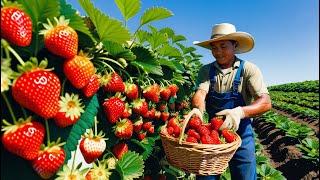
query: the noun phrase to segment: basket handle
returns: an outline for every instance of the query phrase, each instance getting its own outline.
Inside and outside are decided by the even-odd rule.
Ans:
[[[179,136],[179,144],[182,144],[182,140],[184,135],[184,132],[188,123],[194,113],[195,114],[197,115],[199,113],[195,112],[197,110],[195,109],[194,109],[188,113],[185,118],[183,123],[182,130]]]

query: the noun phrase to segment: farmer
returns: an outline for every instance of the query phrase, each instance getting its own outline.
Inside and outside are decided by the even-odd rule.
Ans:
[[[239,59],[235,54],[245,53],[251,50],[254,46],[254,39],[250,34],[243,32],[237,32],[234,25],[227,23],[221,23],[214,26],[212,30],[212,34],[210,40],[194,43],[197,45],[209,49],[212,53],[216,61],[203,66],[199,71],[196,86],[196,92],[192,100],[193,112],[202,115],[205,110],[209,115],[210,119],[215,116],[220,115],[225,116],[225,120],[220,129],[227,128],[232,129],[238,133],[241,137],[242,143],[229,163],[232,179],[243,180],[251,180],[256,179],[256,170],[255,147],[253,130],[251,124],[252,120],[251,117],[256,117],[271,109],[271,103],[268,91],[263,79],[262,73],[256,65],[250,62]],[[197,179],[219,179],[219,176],[197,176]]]

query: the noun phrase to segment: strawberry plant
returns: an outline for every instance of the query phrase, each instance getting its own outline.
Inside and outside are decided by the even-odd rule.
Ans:
[[[43,0],[15,0],[9,2],[4,0],[1,6],[1,101],[6,105],[2,110],[4,124],[2,137],[6,155],[5,160],[9,162],[7,169],[13,169],[18,163],[22,171],[34,170],[26,173],[33,179],[39,177],[46,178],[71,179],[77,177],[97,178],[102,174],[109,178],[135,179],[148,174],[156,177],[170,174],[174,176],[188,176],[178,170],[173,170],[157,162],[164,161],[164,154],[159,136],[160,127],[173,118],[179,119],[188,111],[196,75],[200,65],[200,55],[196,54],[196,49],[183,44],[186,39],[183,35],[178,34],[170,27],[159,28],[150,24],[160,20],[171,17],[174,13],[163,7],[152,7],[142,12],[138,28],[132,32],[127,28],[130,19],[137,15],[141,8],[141,0],[114,0],[125,21],[120,21],[101,11],[90,0],[78,0],[79,4],[86,15],[80,16],[75,9],[64,0],[47,1]],[[70,155],[79,148],[84,157],[85,163],[91,165],[88,169],[83,169],[80,162],[77,168],[73,166],[77,160]],[[173,125],[172,133],[177,137],[181,132],[181,127]],[[10,173],[7,178],[21,179],[18,173]],[[25,144],[17,140],[14,134],[21,132],[27,135],[19,137]],[[15,116],[22,117],[27,121],[17,121]],[[22,157],[11,162],[12,155]],[[72,166],[67,166],[70,159],[74,162]],[[103,132],[105,136],[96,133]],[[59,139],[54,142],[49,139]]]

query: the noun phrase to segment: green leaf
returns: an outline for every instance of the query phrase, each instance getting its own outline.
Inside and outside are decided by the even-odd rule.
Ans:
[[[136,59],[134,61],[130,61],[131,65],[132,65],[143,70],[146,73],[150,73],[162,76],[163,74],[162,69],[158,62],[156,61],[152,52],[147,49],[143,47],[140,47],[136,46],[138,47],[134,47],[130,50],[136,55]]]
[[[60,0],[60,6],[61,6],[60,10],[60,14],[65,16],[65,18],[70,20],[69,25],[71,27],[76,30],[81,32],[87,35],[94,41],[94,39],[84,21],[76,12],[76,10],[72,8],[73,7],[69,4],[67,4],[65,0]]]
[[[148,9],[144,12],[144,13],[140,19],[140,26],[142,26],[153,21],[155,21],[167,18],[174,15],[173,14],[173,13],[167,9],[166,8],[158,7],[153,7]]]
[[[154,33],[150,34],[151,35],[147,37],[147,40],[150,44],[152,49],[154,50],[160,46],[166,43],[167,43],[168,39],[166,35],[162,33],[158,32],[152,32]]]
[[[59,16],[60,12],[60,6],[59,1],[45,0],[18,0],[19,3],[22,4],[27,13],[29,14],[32,20],[33,24],[33,30],[37,30],[38,28],[39,23],[45,23],[47,22],[47,18],[51,19],[54,17],[55,17]]]
[[[102,42],[104,46],[104,49],[106,49],[110,55],[111,55],[116,58],[123,58],[130,61],[130,60],[134,60],[136,57],[130,49],[125,49],[122,45],[118,43],[105,40],[105,41]]]
[[[142,158],[142,156],[137,153],[130,151],[128,151],[128,152],[124,154],[122,158],[118,161],[116,165],[116,169],[122,178],[122,179],[127,180],[132,180],[135,178],[137,178],[143,175],[144,167],[144,162]]]
[[[144,151],[141,154],[143,158],[143,160],[149,159],[147,158],[152,154],[155,144],[156,138],[150,137],[148,137],[146,138],[141,141],[139,141],[135,139],[131,139],[131,143],[132,142],[136,144],[141,147]]]
[[[162,33],[166,33],[169,39],[170,38],[171,39],[175,34],[174,30],[172,28],[166,27],[164,28],[163,28],[159,31]]]
[[[137,14],[141,7],[141,3],[140,0],[115,0],[115,2],[120,11],[122,15],[125,19],[127,21],[131,18]]]
[[[179,50],[178,49],[167,44],[164,45],[158,50],[159,54],[163,55],[164,56],[170,56],[172,57],[181,56],[181,54]]]
[[[66,157],[65,162],[67,162],[71,157],[71,151],[73,151],[77,149],[78,142],[83,134],[85,133],[86,129],[91,129],[94,123],[94,118],[96,115],[98,111],[99,104],[98,102],[97,95],[94,95],[86,107],[85,111],[77,122],[78,123],[74,124],[72,128],[64,146],[65,154],[66,152]]]
[[[181,73],[185,71],[184,67],[178,62],[177,61],[173,61],[162,58],[163,59],[159,59],[160,66],[161,65],[171,67],[169,68],[177,72]]]
[[[183,54],[185,54],[193,52],[196,50],[194,47],[186,47],[183,45],[179,43],[176,43],[181,49],[183,52]]]
[[[172,39],[173,43],[174,42],[184,41],[187,40],[186,37],[185,37],[182,35],[176,35],[178,36],[173,36]]]
[[[93,6],[93,4],[89,1],[91,0],[79,0],[80,4],[82,7],[86,12],[92,21],[92,22],[96,28],[98,34],[100,39],[100,41],[102,41],[106,40],[116,42],[121,44],[124,43],[130,39],[130,34],[128,30],[124,27],[123,26],[121,22],[115,19],[113,19],[109,17],[99,10]]]
[[[139,30],[136,35],[136,36],[141,44],[148,40],[148,37],[151,36],[151,33],[148,32],[143,30]]]

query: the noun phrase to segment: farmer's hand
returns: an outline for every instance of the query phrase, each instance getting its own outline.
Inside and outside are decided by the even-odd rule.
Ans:
[[[221,116],[222,115],[226,117],[223,124],[221,125],[220,130],[225,128],[232,129],[236,131],[238,130],[240,122],[241,119],[245,117],[243,109],[239,106],[238,107],[231,109],[226,109],[221,111],[215,114],[219,116]]]
[[[194,108],[184,117],[186,118],[190,116],[191,118],[193,114],[196,114],[201,120],[202,122],[203,120],[203,112],[200,112],[202,111],[198,108]]]

